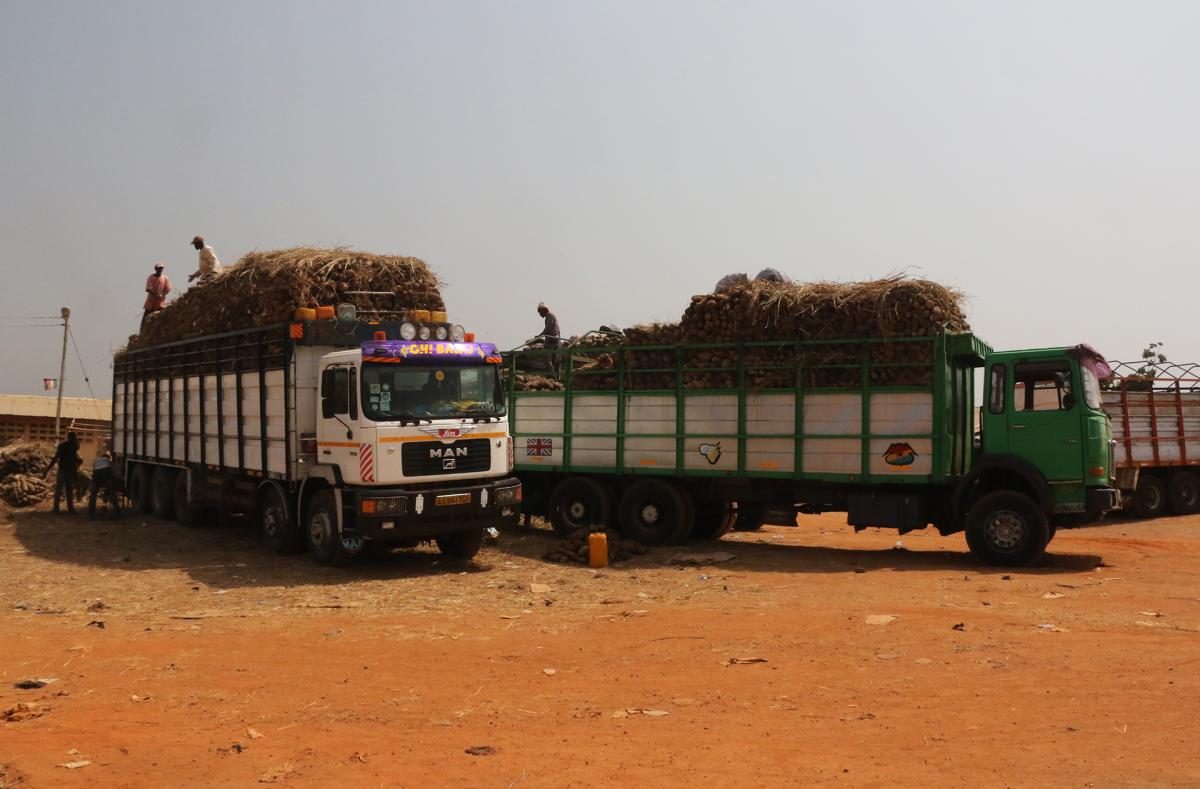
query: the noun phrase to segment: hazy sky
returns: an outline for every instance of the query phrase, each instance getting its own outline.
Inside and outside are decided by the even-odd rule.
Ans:
[[[138,327],[144,278],[160,257],[179,289],[197,261],[190,238],[202,232],[227,264],[254,248],[333,244],[425,258],[442,277],[452,318],[508,348],[538,331],[537,300],[550,302],[567,334],[610,323],[677,318],[693,293],[707,291],[724,273],[774,267],[797,279],[862,279],[906,269],[966,290],[974,329],[997,349],[1090,342],[1111,358],[1135,356],[1147,340],[1162,340],[1172,358],[1200,360],[1197,305],[1200,294],[1200,2],[696,2],[95,2],[0,2],[0,211],[2,392],[38,392],[43,377],[56,376],[61,335],[23,320],[71,306],[77,339],[98,396],[108,396],[111,351]],[[66,392],[87,394],[72,353]]]

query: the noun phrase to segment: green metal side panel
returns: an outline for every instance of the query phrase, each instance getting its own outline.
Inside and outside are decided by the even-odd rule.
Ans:
[[[617,363],[601,373],[616,376],[613,390],[576,390],[575,383],[583,376],[597,371],[575,371],[575,358],[564,358],[561,371],[565,392],[527,392],[515,390],[515,375],[520,366],[517,353],[506,356],[509,381],[510,428],[517,444],[516,471],[784,479],[906,485],[944,482],[946,478],[961,475],[970,467],[974,426],[973,370],[991,349],[972,334],[890,339],[885,343],[923,345],[929,348],[933,361],[919,365],[907,362],[875,362],[874,355],[883,355],[884,340],[794,341],[795,361],[784,366],[755,365],[754,370],[787,369],[794,375],[794,386],[751,391],[747,385],[747,351],[757,347],[781,348],[781,343],[744,343],[735,345],[645,346],[640,349],[673,350],[677,364],[668,371],[674,374],[674,388],[658,390],[630,390],[625,352],[636,348],[587,349],[589,353],[613,352]],[[747,467],[747,441],[757,439],[785,439],[792,442],[793,469],[803,469],[806,440],[839,438],[857,440],[861,458],[857,473],[828,473],[756,469]],[[932,399],[932,432],[923,434],[871,433],[872,394],[929,392]],[[861,393],[862,432],[842,435],[804,433],[805,402],[817,394]],[[929,439],[932,449],[930,473],[896,476],[871,472],[873,442],[910,440]],[[722,368],[685,367],[686,351],[712,348],[736,350],[735,389],[689,390],[684,386],[685,374]],[[735,433],[688,433],[687,402],[690,396],[726,395],[737,397]],[[785,394],[794,396],[794,420],[791,432],[748,433],[747,398],[757,394]],[[627,417],[632,397],[655,395],[673,398],[675,410],[674,431],[661,433],[627,433]],[[580,398],[613,397],[617,400],[615,433],[572,432],[573,404]],[[738,446],[736,468],[728,470],[687,467],[688,443],[695,439],[735,440]],[[538,398],[562,398],[563,425],[560,431],[529,432],[522,423],[522,405]],[[675,449],[673,463],[649,467],[625,465],[628,438],[671,440]],[[577,465],[572,461],[575,438],[613,438],[616,458],[611,466]],[[858,363],[805,367],[801,355],[808,347],[857,346]],[[885,367],[910,368],[927,367],[929,386],[872,384],[872,375]],[[804,386],[806,372],[839,368],[856,370],[859,388]],[[526,438],[550,438],[561,451],[561,465],[528,462],[524,451]],[[639,368],[638,373],[655,372]]]

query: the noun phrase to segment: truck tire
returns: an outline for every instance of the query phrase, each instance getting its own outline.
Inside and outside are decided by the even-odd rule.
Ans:
[[[298,526],[295,516],[284,495],[276,485],[268,484],[260,494],[258,504],[258,518],[262,539],[269,549],[278,554],[287,554],[299,552],[304,546],[304,536]]]
[[[204,509],[191,501],[188,495],[188,474],[187,470],[181,470],[176,476],[174,483],[174,505],[176,522],[181,525],[190,528],[194,528],[208,524]]]
[[[436,537],[435,540],[440,552],[447,557],[466,560],[474,557],[481,548],[484,535],[484,529],[472,529],[470,530]]]
[[[551,492],[547,503],[546,514],[556,532],[566,537],[581,528],[597,527],[601,529],[612,524],[612,496],[606,488],[594,479],[581,476],[572,476],[561,481]]]
[[[695,503],[695,520],[692,533],[693,539],[718,539],[728,532],[735,522],[736,514],[726,502],[708,502],[700,501]]]
[[[174,491],[176,478],[178,474],[174,469],[159,466],[155,469],[151,481],[151,505],[153,513],[156,517],[166,520],[173,520],[175,516]]]
[[[308,504],[305,520],[305,535],[309,553],[316,562],[323,565],[343,566],[349,563],[355,554],[347,549],[338,528],[338,517],[336,501],[333,492],[329,490],[320,490],[313,495]]]
[[[1167,500],[1166,487],[1161,479],[1156,476],[1148,474],[1142,474],[1134,494],[1134,511],[1137,516],[1143,518],[1156,518],[1165,514],[1167,509]]]
[[[971,508],[966,519],[966,540],[973,555],[983,563],[991,565],[1021,566],[1028,565],[1042,555],[1050,538],[1048,519],[1035,502],[1023,493],[1012,491],[995,491],[982,496]]]
[[[743,532],[759,531],[766,522],[766,509],[760,505],[752,504],[743,505],[739,503],[732,526],[733,530]]]
[[[144,464],[139,463],[134,466],[129,477],[129,484],[128,494],[131,504],[131,513],[136,514],[148,514],[152,511],[151,490],[151,469]]]
[[[1190,515],[1200,512],[1200,475],[1189,471],[1180,471],[1174,473],[1169,479],[1167,485],[1167,499],[1172,513],[1176,515]]]
[[[622,495],[618,510],[620,530],[624,536],[642,543],[659,545],[679,542],[691,533],[694,521],[694,513],[684,495],[675,485],[663,480],[648,479],[632,483]]]

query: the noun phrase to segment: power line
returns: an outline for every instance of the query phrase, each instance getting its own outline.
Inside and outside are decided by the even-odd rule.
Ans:
[[[86,384],[92,399],[96,399],[85,367],[80,353],[72,331],[68,330],[72,345],[73,346]]]
[[[62,326],[61,321],[59,323],[29,324],[12,324],[0,325],[0,328],[5,329],[32,328],[58,328]]]

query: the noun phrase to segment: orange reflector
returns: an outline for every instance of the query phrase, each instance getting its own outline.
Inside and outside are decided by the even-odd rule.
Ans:
[[[336,315],[335,307],[331,306],[318,306],[316,309],[316,316],[318,320],[328,320],[335,319]]]
[[[1105,467],[1101,466],[1096,466],[1088,469],[1089,475],[1097,477],[1103,477],[1106,475],[1106,471]]]
[[[469,332],[464,334],[464,342],[475,342],[475,333]]]
[[[373,334],[373,339],[379,341],[383,341],[387,339],[385,331],[374,331]]]
[[[490,363],[497,364],[503,363],[503,358],[498,356],[490,356],[485,359],[486,363]]]
[[[376,512],[376,501],[372,499],[364,499],[361,504],[361,509],[364,514],[372,514]]]
[[[304,335],[304,326],[300,323],[292,323],[290,326],[290,339],[303,339]]]

